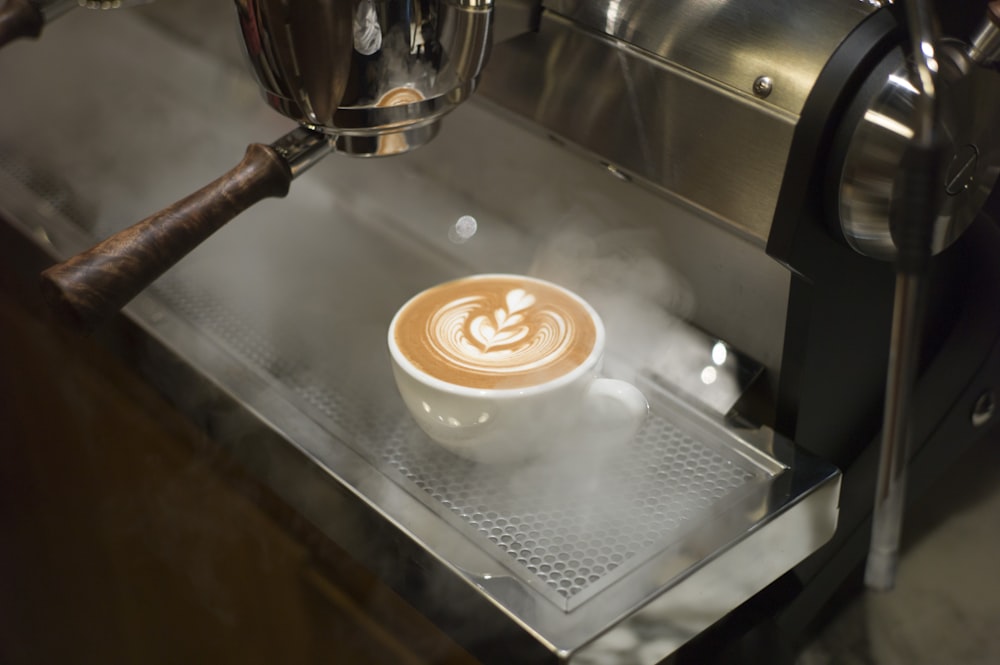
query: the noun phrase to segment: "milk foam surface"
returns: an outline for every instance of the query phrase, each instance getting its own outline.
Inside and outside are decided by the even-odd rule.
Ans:
[[[399,313],[394,334],[397,346],[417,368],[440,380],[473,388],[521,388],[546,382],[572,371],[590,355],[596,340],[596,326],[588,310],[571,295],[549,284],[515,276],[487,276],[462,279],[437,286],[419,295]]]

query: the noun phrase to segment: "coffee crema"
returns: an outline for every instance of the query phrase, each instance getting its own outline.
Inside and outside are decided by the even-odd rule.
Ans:
[[[413,88],[405,86],[401,86],[392,89],[382,95],[375,105],[378,107],[385,107],[396,106],[423,101],[424,97],[419,91]]]
[[[416,296],[397,315],[393,339],[401,352],[416,368],[444,382],[479,389],[523,388],[544,383],[569,373],[589,357],[596,343],[597,328],[589,311],[577,299],[553,285],[519,276],[490,276],[461,279],[436,286]]]

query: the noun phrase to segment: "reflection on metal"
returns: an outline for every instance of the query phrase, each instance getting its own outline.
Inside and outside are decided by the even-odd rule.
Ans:
[[[761,98],[767,98],[773,91],[773,78],[766,76],[759,76],[754,82],[752,88],[754,94]]]
[[[357,155],[383,155],[404,152],[423,145],[436,134],[438,120],[470,96],[489,51],[492,0],[474,2],[409,0],[398,2],[367,0],[357,5],[349,2],[317,3],[295,0],[281,4],[262,0],[237,0],[238,15],[247,53],[267,103],[286,116],[314,129],[336,135],[336,151]],[[379,104],[387,93],[403,87],[418,93],[415,99],[392,105]]]
[[[763,246],[769,231],[796,118],[770,104],[755,97],[750,91],[756,72],[741,84],[742,95],[627,45],[597,35],[550,13],[545,13],[538,33],[523,36],[495,47],[476,95],[527,119],[534,125],[642,182],[698,208],[735,233]]]
[[[827,60],[846,35],[875,9],[864,4],[829,0],[806,3],[789,0],[754,4],[700,0],[664,3],[635,1],[555,0],[546,4],[538,32],[496,46],[482,78],[479,95],[514,113],[634,179],[693,206],[738,235],[762,246],[768,237],[793,131],[805,100]]]
[[[985,66],[995,63],[1000,57],[1000,4],[995,0],[987,5],[987,15],[972,38],[967,53],[969,58],[976,64]]]
[[[332,142],[329,136],[302,127],[298,127],[271,144],[272,148],[286,160],[293,179],[313,166],[332,150]]]
[[[868,110],[864,116],[864,121],[880,127],[893,133],[898,135],[904,139],[909,140],[913,138],[914,134],[912,128],[902,122],[884,114],[873,110]]]
[[[795,114],[799,113],[821,70],[838,44],[873,8],[860,2],[781,0],[754,3],[711,0],[685,0],[669,2],[651,2],[644,0],[552,0],[545,3],[546,8],[584,28],[606,34],[656,58],[733,91],[748,92],[757,77],[765,73],[774,80],[775,92],[767,101],[774,106]],[[551,73],[574,78],[558,59],[559,67]]]
[[[492,40],[494,45],[523,34],[537,30],[541,12],[541,5],[540,0],[496,0],[492,28]]]
[[[988,390],[981,395],[974,405],[971,421],[975,427],[981,427],[991,422],[996,412],[997,406],[997,401],[994,392]]]
[[[859,252],[879,259],[892,260],[897,254],[889,222],[896,181],[907,145],[915,135],[914,110],[918,92],[908,78],[902,52],[896,49],[873,73],[845,117],[858,119],[855,125],[846,124],[838,130],[848,137],[846,155],[837,186],[840,224],[847,242]],[[941,186],[947,193],[934,230],[933,252],[940,252],[954,241],[975,218],[1000,175],[1000,125],[995,121],[1000,115],[1000,73],[993,69],[972,65],[956,45],[946,44],[938,53],[942,106],[940,115],[944,135],[950,147],[949,166]]]

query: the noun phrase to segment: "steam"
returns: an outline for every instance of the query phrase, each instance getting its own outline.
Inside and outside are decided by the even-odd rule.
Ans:
[[[400,424],[406,440],[386,458],[389,476],[401,470],[430,496],[444,497],[439,509],[455,511],[498,547],[530,573],[544,576],[549,587],[567,580],[539,568],[552,556],[584,579],[582,592],[570,591],[566,603],[587,597],[589,583],[599,586],[623,559],[646,552],[678,526],[665,520],[623,519],[651,513],[649,501],[691,505],[694,489],[683,481],[662,485],[649,477],[669,473],[671,448],[655,410],[639,439],[613,440],[598,428],[586,426],[571,430],[541,456],[524,462],[503,465],[473,464],[435,447],[405,418]],[[600,218],[600,204],[582,197],[569,207],[547,198],[523,203],[546,219],[532,227],[521,248],[535,248],[526,272],[569,288],[590,302],[603,318],[607,332],[605,374],[642,385],[641,378],[650,373],[691,390],[728,381],[724,365],[731,359],[728,348],[694,330],[687,321],[696,311],[696,301],[689,283],[664,258],[666,241],[654,227],[627,227]],[[609,561],[593,564],[588,561],[606,546],[627,548],[608,553]],[[657,487],[655,497],[638,488]],[[505,561],[501,552],[487,551]],[[452,487],[464,488],[453,496]],[[470,563],[465,570],[478,571]]]
[[[708,336],[690,323],[697,311],[697,302],[690,284],[664,257],[667,253],[666,239],[653,226],[624,227],[602,219],[603,199],[583,196],[581,201],[570,206],[538,248],[530,269],[532,274],[562,285],[576,292],[593,305],[603,320],[607,334],[604,374],[635,383],[642,376],[652,376],[690,398],[722,412],[727,411],[739,395],[738,381],[734,373],[736,362],[725,343]]]
[[[661,241],[652,229],[603,229],[595,231],[593,223],[580,226],[567,224],[539,248],[531,269],[533,273],[562,285],[576,292],[593,305],[604,322],[607,334],[606,355],[618,367],[631,367],[633,372],[650,365],[658,355],[664,340],[669,339],[681,321],[691,316],[695,309],[694,297],[684,278],[651,252]]]
[[[494,467],[469,463],[429,444],[403,410],[388,372],[384,332],[393,311],[419,288],[450,277],[462,258],[488,255],[489,262],[464,262],[532,274],[576,291],[598,310],[607,328],[606,375],[636,383],[644,372],[668,377],[671,382],[699,381],[714,356],[686,322],[697,312],[697,303],[689,283],[665,259],[667,242],[654,226],[630,227],[602,212],[603,201],[583,196],[568,204],[563,200],[518,202],[535,210],[520,219],[526,237],[507,242],[515,234],[510,224],[501,230],[480,210],[472,209],[481,222],[453,222],[459,215],[443,217],[433,246],[409,227],[418,227],[424,218],[378,221],[385,212],[366,195],[358,202],[333,196],[320,183],[296,182],[296,203],[328,214],[301,215],[282,226],[271,224],[264,209],[217,245],[212,256],[254,263],[244,283],[232,283],[218,267],[200,283],[227,285],[229,305],[250,309],[250,325],[266,334],[297,370],[278,376],[344,432],[346,443],[379,466],[386,476],[430,505],[454,521],[465,519],[465,533],[482,526],[457,509],[456,486],[478,494],[487,508],[527,526],[506,552],[491,549],[484,539],[484,570],[495,572],[496,561],[524,550],[534,551],[527,534],[537,531],[553,542],[537,545],[551,555],[583,559],[570,541],[560,545],[549,530],[554,523],[582,541],[603,541],[610,528],[618,527],[620,540],[644,545],[646,524],[622,525],[620,515],[634,513],[635,441],[582,441],[571,434],[546,457],[524,464]],[[412,514],[411,495],[401,496],[395,489],[377,502],[391,514]],[[441,517],[428,513],[428,525],[412,525],[415,533],[433,533],[441,528]],[[349,221],[354,203],[366,205],[363,225]],[[411,450],[408,466],[383,453],[392,444],[394,456]],[[510,259],[496,247],[515,247],[522,253]],[[439,474],[458,476],[454,485],[442,486]],[[391,441],[398,425],[403,433],[401,443]],[[458,243],[451,236],[469,234],[470,242]],[[418,475],[417,463],[427,463],[425,476]],[[317,238],[336,238],[338,242],[318,243]],[[476,562],[468,562],[467,570],[478,572]],[[363,488],[374,495],[380,486]],[[471,556],[459,548],[455,556]],[[332,278],[350,274],[350,281]]]

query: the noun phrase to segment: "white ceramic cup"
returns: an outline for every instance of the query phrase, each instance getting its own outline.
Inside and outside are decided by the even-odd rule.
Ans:
[[[574,446],[611,445],[631,440],[648,414],[648,403],[640,391],[627,381],[599,377],[605,343],[605,329],[598,314],[586,301],[563,287],[535,278],[516,275],[474,275],[441,286],[468,284],[471,288],[480,280],[509,280],[530,295],[533,287],[554,289],[578,304],[577,314],[583,313],[593,330],[592,346],[580,362],[557,377],[543,376],[536,382],[529,374],[518,387],[476,387],[442,379],[428,373],[404,353],[397,338],[400,321],[410,308],[425,309],[427,294],[438,287],[419,293],[401,307],[392,320],[388,333],[388,343],[395,380],[402,398],[416,422],[429,438],[458,455],[477,462],[510,462],[526,460],[555,452],[559,454],[571,453]],[[478,318],[475,311],[466,311],[461,323]],[[545,307],[542,295],[537,303],[531,295],[535,307]]]

